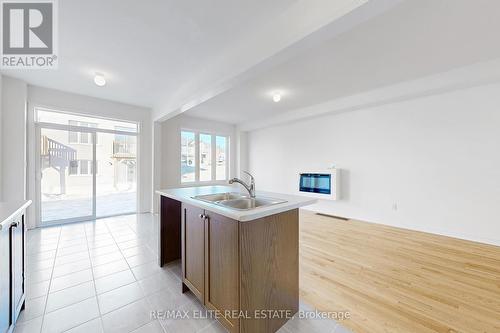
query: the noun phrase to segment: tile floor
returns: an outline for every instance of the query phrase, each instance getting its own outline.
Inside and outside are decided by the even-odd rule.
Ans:
[[[138,214],[104,219],[88,222],[30,230],[27,235],[26,292],[26,308],[21,314],[14,333],[83,332],[87,333],[100,332],[158,332],[162,333],[187,332],[225,332],[221,325],[213,319],[155,319],[151,317],[151,310],[184,310],[191,311],[203,309],[191,293],[181,294],[180,262],[174,263],[161,268],[156,263],[157,221],[151,214]],[[340,333],[348,331],[332,320],[307,320],[295,318],[280,329],[280,333],[301,332],[319,332]]]

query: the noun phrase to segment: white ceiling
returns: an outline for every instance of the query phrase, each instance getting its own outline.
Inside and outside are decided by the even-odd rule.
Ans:
[[[440,73],[456,68],[493,59],[500,58],[500,47],[496,32],[500,31],[500,1],[494,0],[469,1],[465,0],[412,0],[406,1],[342,34],[312,45],[295,56],[187,111],[189,115],[242,125],[259,119],[275,117],[286,112],[369,91],[375,89]],[[284,91],[281,103],[272,102],[270,93],[277,90]]]
[[[161,113],[168,113],[195,99],[198,93],[206,94],[202,89],[213,89],[213,85],[244,71],[251,65],[272,55],[273,47],[285,46],[369,0],[237,0],[140,0],[64,0],[59,2],[59,70],[2,70],[3,74],[23,79],[30,84],[133,104],[161,109]],[[93,85],[94,72],[104,73],[109,84],[102,88]],[[237,63],[241,59],[246,63]]]
[[[260,0],[244,1],[222,0],[199,1],[195,0],[150,0],[146,1],[128,0],[64,0],[59,2],[59,70],[33,70],[29,71],[5,70],[3,74],[21,78],[32,84],[144,106],[153,106],[157,100],[176,91],[185,81],[193,78],[207,67],[217,55],[256,26],[266,23],[292,3],[294,0]],[[105,73],[109,84],[102,89],[93,84],[93,75],[95,71]]]

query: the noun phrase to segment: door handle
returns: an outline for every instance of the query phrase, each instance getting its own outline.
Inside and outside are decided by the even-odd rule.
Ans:
[[[12,228],[17,228],[19,224],[19,222],[17,221],[15,221],[11,223],[10,226]]]

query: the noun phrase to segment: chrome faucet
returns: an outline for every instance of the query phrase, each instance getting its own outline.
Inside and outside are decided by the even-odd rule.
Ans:
[[[255,198],[255,180],[253,176],[248,172],[246,171],[241,171],[244,173],[250,176],[250,184],[248,184],[240,179],[236,178],[236,177],[229,180],[229,184],[238,183],[240,184],[248,191],[251,198]]]

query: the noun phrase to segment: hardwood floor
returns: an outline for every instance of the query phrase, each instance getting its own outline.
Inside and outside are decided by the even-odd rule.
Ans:
[[[500,332],[500,247],[493,246],[430,234],[352,220],[347,221],[318,215],[301,209],[300,222],[300,291],[302,300],[323,311],[350,311],[351,318],[340,322],[354,332]]]

